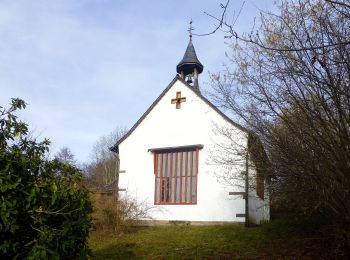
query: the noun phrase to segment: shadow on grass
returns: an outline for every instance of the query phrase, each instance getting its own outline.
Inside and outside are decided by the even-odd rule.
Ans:
[[[92,257],[92,259],[101,259],[105,260],[110,259],[143,259],[141,258],[136,256],[134,252],[135,243],[115,243],[117,244],[110,245],[95,251]]]
[[[210,226],[167,226],[145,227],[134,227],[124,233],[118,235],[105,232],[93,234],[90,242],[93,249],[93,259],[101,259],[105,260],[110,259],[316,259],[323,258],[319,251],[324,246],[319,243],[319,238],[315,236],[314,231],[317,226],[313,223],[309,224],[296,223],[292,221],[273,221],[272,223],[266,224],[256,227],[246,228],[234,225]]]

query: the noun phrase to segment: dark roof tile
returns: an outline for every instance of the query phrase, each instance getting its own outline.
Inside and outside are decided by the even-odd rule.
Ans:
[[[182,69],[186,71],[188,66],[193,66],[197,67],[198,71],[198,73],[201,73],[203,70],[203,66],[199,60],[198,60],[191,38],[190,40],[183,58],[179,63],[177,66],[177,73],[181,73]]]

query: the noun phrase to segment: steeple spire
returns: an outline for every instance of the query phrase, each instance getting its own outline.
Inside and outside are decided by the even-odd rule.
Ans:
[[[198,60],[194,47],[192,43],[192,32],[194,29],[192,26],[192,19],[190,22],[190,26],[188,30],[189,34],[189,42],[185,53],[183,58],[177,66],[177,73],[179,73],[183,79],[184,79],[197,91],[199,91],[198,80],[198,74],[200,74],[203,70],[203,66],[199,60]]]

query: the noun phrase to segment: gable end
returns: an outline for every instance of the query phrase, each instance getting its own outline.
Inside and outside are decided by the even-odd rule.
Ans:
[[[180,81],[190,89],[200,98],[208,105],[214,110],[222,117],[231,124],[237,128],[243,131],[243,132],[250,133],[250,131],[239,124],[233,121],[207,99],[197,91],[191,86],[183,79],[177,74],[175,77],[159,96],[133,126],[114,146],[109,149],[112,151],[118,153],[118,145],[122,143],[138,126],[147,116],[163,97],[175,83],[178,79]]]

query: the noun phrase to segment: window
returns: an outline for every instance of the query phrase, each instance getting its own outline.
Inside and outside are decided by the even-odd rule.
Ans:
[[[198,160],[199,150],[204,146],[200,145],[194,145],[193,146],[166,148],[150,149],[154,154],[155,191],[154,200],[156,204],[197,204],[197,188]]]

